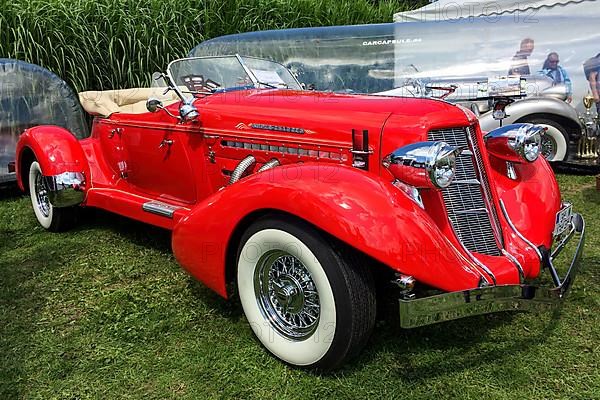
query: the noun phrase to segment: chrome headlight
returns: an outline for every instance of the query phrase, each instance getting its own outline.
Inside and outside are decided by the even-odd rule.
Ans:
[[[525,161],[530,162],[537,160],[542,150],[541,143],[543,134],[545,133],[545,128],[531,124],[511,124],[491,131],[484,137],[488,151],[497,157],[507,161],[516,162],[521,162]]]
[[[398,149],[384,158],[383,164],[392,174],[396,178],[405,183],[418,188],[433,188],[442,189],[448,187],[454,178],[456,171],[456,158],[462,150],[462,148],[453,147],[444,142],[418,142]]]

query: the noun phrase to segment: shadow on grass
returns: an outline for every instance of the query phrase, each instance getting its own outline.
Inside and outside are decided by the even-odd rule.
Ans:
[[[119,234],[129,241],[139,246],[168,253],[172,253],[171,242],[171,233],[170,231],[98,209],[85,209],[82,215],[81,222],[74,230],[81,231],[100,229],[106,229]],[[243,316],[240,304],[237,300],[237,296],[233,295],[229,301],[224,299],[216,293],[191,276],[188,277],[188,287],[191,293],[195,298],[233,321],[237,321]],[[231,293],[234,291],[230,290],[227,292]]]
[[[595,175],[600,173],[600,166],[592,165],[586,165],[570,163],[555,162],[550,164],[555,173],[565,174],[572,175],[580,176]]]
[[[552,317],[542,330],[524,337],[516,334],[501,342],[495,342],[490,336],[491,331],[514,322],[515,314],[510,312],[485,315],[408,330],[402,330],[396,326],[390,326],[385,329],[375,332],[370,344],[371,350],[367,352],[367,358],[373,357],[379,353],[391,353],[393,362],[389,367],[393,374],[406,383],[426,383],[451,374],[460,373],[464,370],[472,370],[490,364],[502,363],[506,359],[514,356],[520,352],[544,342],[557,327],[559,320],[560,310],[552,312]],[[482,346],[481,343],[490,343],[490,346]],[[473,354],[473,348],[477,348],[477,354]],[[360,368],[359,364],[354,366]]]
[[[198,300],[215,310],[221,315],[231,321],[232,323],[237,322],[244,317],[243,311],[236,292],[231,288],[227,289],[230,295],[229,299],[225,299],[210,289],[194,278],[190,276],[188,279],[188,286],[192,295]]]
[[[99,209],[87,208],[79,210],[81,211],[78,225],[71,230],[77,232],[105,229],[124,237],[129,241],[136,245],[165,252],[171,252],[171,232],[167,230],[131,219]]]
[[[25,195],[22,191],[20,191],[15,182],[10,184],[6,184],[3,186],[0,185],[0,200],[16,199]]]
[[[0,255],[3,254],[13,248],[19,236],[18,231],[13,229],[0,229],[0,238],[3,240],[0,240]],[[2,261],[0,260],[0,266]]]

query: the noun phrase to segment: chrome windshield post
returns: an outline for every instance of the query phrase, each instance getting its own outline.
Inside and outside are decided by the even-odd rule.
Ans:
[[[243,59],[240,55],[236,53],[235,56],[236,58],[250,78],[253,83],[254,87],[259,88],[260,83],[259,81],[252,71],[247,65]]]

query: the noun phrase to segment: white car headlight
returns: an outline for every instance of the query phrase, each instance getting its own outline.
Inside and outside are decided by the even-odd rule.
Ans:
[[[545,128],[531,124],[511,124],[491,131],[484,137],[488,151],[495,156],[504,160],[519,163],[524,161],[529,162],[535,161],[541,153],[542,149],[541,145],[542,137],[545,132]]]
[[[444,142],[418,142],[398,149],[384,158],[383,165],[391,172],[394,177],[403,182],[417,188],[429,188],[442,189],[448,187],[451,183],[456,173],[456,158],[463,149],[451,146]]]

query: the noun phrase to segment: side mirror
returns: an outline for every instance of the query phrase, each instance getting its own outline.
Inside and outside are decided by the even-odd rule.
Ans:
[[[199,113],[197,108],[193,105],[183,103],[179,109],[180,113],[181,121],[184,122],[196,121],[199,116]]]
[[[146,103],[146,107],[148,111],[154,113],[163,108],[163,104],[159,99],[153,98],[149,98]]]

